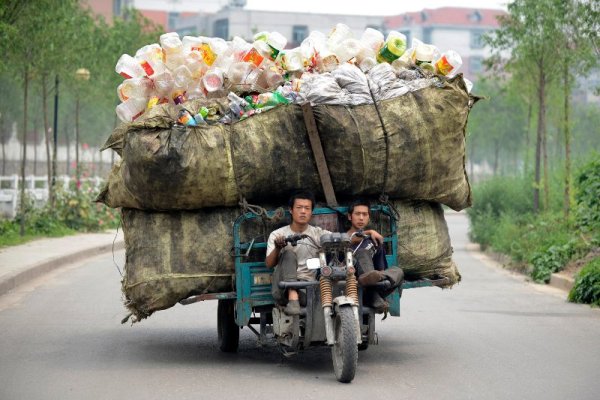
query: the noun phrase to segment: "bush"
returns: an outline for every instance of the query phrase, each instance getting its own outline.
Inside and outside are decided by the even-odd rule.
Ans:
[[[57,195],[54,207],[47,205],[43,207],[35,207],[31,199],[25,199],[25,212],[19,211],[14,220],[0,220],[0,246],[15,245],[41,236],[46,237],[52,237],[68,235],[80,231],[98,231],[110,228],[116,228],[119,222],[118,212],[94,201],[97,194],[95,189],[88,186],[82,186],[78,192],[73,189],[68,191],[62,190],[57,191]],[[25,218],[25,236],[20,236],[20,224],[23,214]]]
[[[582,252],[587,249],[579,240],[572,239],[565,244],[550,246],[547,250],[536,253],[532,256],[530,261],[533,267],[532,273],[532,277],[535,281],[547,283],[550,282],[551,274],[562,270],[567,263],[576,255],[581,255]]]
[[[575,279],[574,285],[569,294],[569,301],[580,303],[590,304],[594,306],[600,306],[600,258],[596,258],[584,266]]]
[[[600,230],[600,155],[597,155],[593,160],[582,167],[579,171],[575,179],[576,188],[577,188],[575,197],[577,205],[575,210],[577,222],[580,227],[588,231],[595,230]]]

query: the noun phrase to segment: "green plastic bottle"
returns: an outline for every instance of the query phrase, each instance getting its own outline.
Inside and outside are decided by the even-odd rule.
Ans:
[[[390,63],[402,56],[406,49],[406,36],[398,32],[390,32],[386,41],[379,51],[377,55],[377,61],[381,63],[385,62]]]

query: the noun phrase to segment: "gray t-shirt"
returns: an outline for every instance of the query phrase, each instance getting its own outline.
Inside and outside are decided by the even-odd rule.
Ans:
[[[320,243],[320,236],[331,232],[316,226],[308,225],[307,229],[301,233],[310,236],[299,241],[295,247],[288,243],[285,249],[293,251],[296,255],[298,264],[297,271],[297,280],[308,281],[316,279],[316,270],[309,270],[306,265],[306,259],[318,257],[318,249],[316,244]],[[292,231],[291,226],[287,225],[272,232],[269,236],[267,244],[267,256],[275,249],[275,245],[274,241],[277,236],[281,236],[285,237],[300,233]],[[309,238],[313,238],[315,242],[314,242]]]

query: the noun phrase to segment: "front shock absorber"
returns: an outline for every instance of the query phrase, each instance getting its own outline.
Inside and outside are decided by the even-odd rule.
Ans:
[[[335,339],[333,323],[332,317],[333,317],[332,309],[333,307],[333,292],[331,279],[329,277],[321,276],[319,284],[320,284],[321,301],[323,309],[325,326],[326,334],[326,340],[328,345],[332,345],[335,343]]]
[[[332,283],[329,277],[320,276],[320,286],[321,302],[323,307],[331,307],[333,299],[332,292]]]
[[[355,305],[359,305],[358,298],[358,287],[357,280],[355,276],[353,268],[348,268],[348,271],[346,275],[346,296],[350,298],[354,301]]]

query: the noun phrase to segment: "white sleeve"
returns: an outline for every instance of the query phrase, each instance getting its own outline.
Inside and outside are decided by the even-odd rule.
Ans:
[[[275,245],[274,241],[276,236],[275,233],[275,231],[272,231],[268,238],[267,245],[266,256],[270,256],[268,255],[275,249]]]

